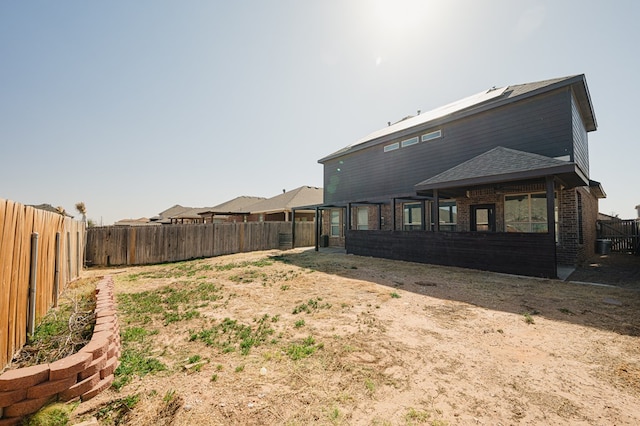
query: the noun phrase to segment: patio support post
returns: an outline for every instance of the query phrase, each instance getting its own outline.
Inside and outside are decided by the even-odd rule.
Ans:
[[[382,204],[378,204],[378,230],[382,230]]]
[[[346,208],[346,212],[345,225],[346,231],[348,231],[351,229],[351,203],[348,203]],[[345,233],[345,238],[346,236],[346,232]]]
[[[315,209],[315,251],[319,251],[319,242],[321,229],[320,210],[317,206]]]
[[[391,217],[392,231],[395,231],[396,229],[396,198],[393,198],[392,201]]]
[[[426,210],[426,204],[425,200],[422,200],[421,203],[421,230],[423,230],[423,232],[426,228],[426,213],[425,208]]]
[[[548,231],[555,241],[556,237],[555,232],[555,205],[554,184],[554,180],[552,176],[546,176],[546,191],[547,209],[547,213]]]
[[[556,241],[555,220],[555,193],[554,176],[546,176],[546,189],[547,211],[547,220],[548,232],[550,236],[554,242]],[[557,278],[557,261],[556,257],[557,253],[555,249],[555,243],[554,245],[554,265]]]
[[[432,209],[433,225],[433,231],[435,232],[439,232],[439,197],[438,190],[434,188],[433,193],[433,197],[434,197]]]
[[[292,209],[291,212],[292,233],[292,248],[295,248],[295,209]]]

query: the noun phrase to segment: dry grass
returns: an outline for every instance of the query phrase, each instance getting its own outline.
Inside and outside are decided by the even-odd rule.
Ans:
[[[91,271],[94,275],[109,273],[115,275],[123,340],[142,366],[152,360],[166,369],[120,370],[118,378],[127,377],[119,391],[107,391],[76,409],[76,419],[83,419],[126,397],[138,401],[120,417],[100,420],[105,424],[215,424],[306,425],[513,424],[633,424],[640,421],[640,347],[639,292],[572,284],[354,256],[297,250],[250,253],[167,265]]]

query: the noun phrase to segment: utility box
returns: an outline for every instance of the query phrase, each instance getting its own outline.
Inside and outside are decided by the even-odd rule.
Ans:
[[[607,239],[600,239],[596,240],[596,253],[599,254],[603,255],[607,255],[611,253],[611,245],[612,241]]]

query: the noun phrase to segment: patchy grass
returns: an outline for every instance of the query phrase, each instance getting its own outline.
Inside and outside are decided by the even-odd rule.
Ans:
[[[453,424],[487,423],[504,418],[504,423],[536,423],[540,412],[550,424],[598,420],[616,420],[560,390],[573,386],[584,396],[616,408],[623,415],[635,420],[633,408],[615,405],[615,400],[592,398],[597,392],[580,384],[598,382],[598,398],[614,388],[630,401],[636,387],[637,364],[628,363],[623,367],[610,356],[609,347],[631,360],[637,358],[636,320],[623,314],[636,306],[633,297],[624,298],[611,290],[371,258],[304,252],[257,252],[180,263],[128,269],[115,275],[124,357],[116,378],[119,393],[108,390],[87,404],[95,407],[107,398],[118,398],[135,392],[141,401],[127,411],[122,424],[353,424],[446,426],[447,420]],[[513,385],[512,350],[526,354],[529,347],[551,355],[540,359],[554,381],[543,382],[549,391],[534,392],[523,384]],[[592,380],[582,380],[588,368],[561,367],[569,356],[573,364],[604,366]],[[527,329],[528,340],[513,339],[527,313],[538,325]],[[484,383],[489,389],[508,389],[510,398],[491,398],[473,383]],[[601,304],[605,296],[625,300],[624,306]],[[517,363],[518,374],[527,377],[527,364]],[[116,424],[105,416],[100,424]],[[112,408],[127,406],[112,401]],[[491,414],[481,408],[491,404]],[[584,334],[579,327],[591,326]]]

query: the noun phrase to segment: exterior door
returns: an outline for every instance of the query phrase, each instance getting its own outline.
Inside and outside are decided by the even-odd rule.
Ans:
[[[485,205],[475,205],[471,206],[471,231],[484,232],[495,232],[496,228],[495,211],[495,204],[487,204]]]

